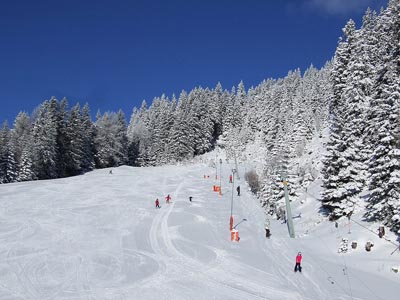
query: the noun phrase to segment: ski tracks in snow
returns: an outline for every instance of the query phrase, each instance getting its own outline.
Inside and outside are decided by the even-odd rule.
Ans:
[[[197,275],[208,268],[207,264],[202,264],[191,257],[184,252],[180,251],[179,248],[175,247],[173,240],[171,237],[171,227],[169,227],[168,222],[170,215],[174,210],[174,208],[180,197],[180,191],[187,181],[183,178],[175,178],[174,182],[178,183],[173,193],[170,193],[172,200],[169,204],[164,204],[162,208],[158,210],[158,212],[153,219],[149,233],[150,244],[153,251],[158,260],[159,265],[162,266],[154,278],[150,278],[147,280],[151,285],[161,279],[165,280],[169,278],[174,279],[184,276],[190,270],[195,271]],[[167,194],[167,186],[171,186],[173,184],[167,184],[169,179],[165,177],[162,184],[162,189],[165,195]]]
[[[168,204],[164,204],[161,209],[159,209],[152,222],[149,233],[149,238],[151,247],[154,252],[155,256],[160,267],[158,272],[143,282],[145,285],[154,286],[159,284],[162,279],[170,278],[175,276],[178,270],[174,270],[177,265],[176,260],[183,261],[181,254],[174,246],[171,239],[168,226],[168,219],[174,207],[181,188],[185,181],[181,181],[172,195],[172,201]],[[162,184],[162,190],[165,192],[167,180],[165,177]]]
[[[309,275],[314,267],[310,261],[307,262],[307,271],[301,273],[297,273],[293,271],[295,263],[294,257],[292,257],[287,253],[291,251],[286,249],[291,249],[293,246],[292,240],[279,239],[279,240],[273,239],[275,240],[271,240],[271,249],[275,256],[276,254],[284,258],[279,261],[284,261],[288,262],[284,266],[276,264],[273,259],[272,261],[274,264],[274,269],[278,274],[279,277],[285,279],[288,286],[292,286],[292,289],[297,291],[301,296],[302,299],[313,299],[328,300],[326,293],[327,292],[322,290],[320,285]],[[312,285],[314,289],[310,289],[310,285]],[[305,280],[310,284],[305,284]]]
[[[221,299],[228,295],[236,295],[231,299],[283,299],[293,297],[294,294],[299,294],[295,291],[283,291],[276,287],[280,286],[279,280],[275,278],[273,273],[269,273],[237,261],[233,262],[220,251],[217,248],[209,250],[214,252],[215,256],[212,261],[204,263],[195,257],[191,256],[180,247],[175,246],[171,233],[172,229],[168,224],[169,217],[174,210],[176,204],[180,202],[180,192],[186,183],[185,178],[174,178],[173,183],[177,183],[175,190],[171,195],[173,201],[169,204],[164,204],[154,217],[149,233],[150,244],[153,251],[158,260],[160,268],[154,275],[146,279],[142,283],[145,289],[157,286],[162,281],[167,281],[167,290],[163,290],[168,295],[168,290],[171,285],[180,287],[173,292],[174,298],[179,299],[184,299],[186,298],[184,293],[180,296],[177,290],[184,291],[186,286],[192,286],[193,289],[199,289],[199,293],[204,295],[200,299],[211,299],[207,295]],[[162,190],[166,196],[168,188],[173,185],[168,178],[164,178],[162,185]],[[244,277],[249,268],[253,268],[253,273],[258,275],[252,276],[252,281]]]

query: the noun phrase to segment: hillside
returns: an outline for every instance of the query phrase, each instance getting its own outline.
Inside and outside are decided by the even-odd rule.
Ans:
[[[124,167],[114,168],[111,175],[107,169],[93,171],[81,176],[60,179],[0,185],[0,299],[235,299],[372,299],[398,299],[400,273],[394,273],[391,269],[399,266],[400,251],[392,253],[395,248],[392,244],[353,222],[350,228],[347,219],[339,219],[338,228],[318,214],[320,204],[316,201],[318,190],[312,186],[292,204],[294,217],[301,213],[301,218],[294,219],[296,238],[290,240],[285,223],[270,218],[271,238],[266,240],[264,229],[266,217],[257,200],[248,192],[243,180],[244,165],[239,166],[240,179],[235,178],[235,186],[240,183],[243,193],[239,198],[228,183],[231,166],[224,158],[222,165],[222,197],[211,190],[220,171],[210,167],[215,156],[211,154],[187,165],[140,168]],[[240,242],[230,242],[229,221],[232,198],[234,219],[240,234]],[[358,241],[358,247],[345,254],[337,254],[342,237]],[[303,252],[302,274],[292,272],[297,251]],[[376,232],[377,224],[363,224],[358,215],[353,215],[354,220]],[[364,250],[365,241],[373,242],[374,246],[370,252]],[[160,198],[161,208],[155,209],[154,200]],[[167,193],[173,198],[170,204],[164,203]],[[387,232],[386,238],[394,240],[394,236]]]

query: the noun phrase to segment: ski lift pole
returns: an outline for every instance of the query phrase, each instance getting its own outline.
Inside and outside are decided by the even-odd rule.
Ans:
[[[230,230],[232,230],[233,226],[234,219],[233,218],[233,202],[234,186],[234,179],[236,170],[234,169],[232,169],[233,176],[232,177],[232,189],[231,202],[231,206],[230,223]]]
[[[215,163],[215,167],[216,171],[215,179],[218,180],[218,174],[217,173],[218,169],[217,164],[218,166],[217,153],[216,151]]]
[[[293,223],[291,210],[290,203],[288,195],[287,184],[286,176],[283,175],[282,178],[282,183],[283,181],[285,199],[286,207],[286,220],[288,225],[289,233],[289,234],[291,238],[295,238],[295,235]]]
[[[220,187],[219,194],[221,197],[222,193],[222,173],[221,175],[222,169],[222,159],[219,160],[220,166]]]
[[[235,169],[232,169],[232,175],[233,173],[232,180],[232,188],[231,203],[231,217],[233,214],[233,203],[234,187],[234,179],[236,171]]]

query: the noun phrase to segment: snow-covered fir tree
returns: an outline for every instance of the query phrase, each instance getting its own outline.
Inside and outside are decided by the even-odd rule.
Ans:
[[[21,165],[21,159],[23,151],[27,144],[30,137],[31,129],[31,124],[29,115],[25,112],[20,112],[17,116],[14,122],[13,128],[11,132],[11,140],[14,151],[14,155],[17,165]]]
[[[22,152],[19,165],[18,166],[18,172],[17,181],[27,181],[34,180],[38,179],[34,169],[34,159],[33,150],[34,146],[32,141],[32,137],[29,136],[26,141],[22,150]]]
[[[194,129],[190,126],[191,114],[189,102],[187,93],[183,90],[180,94],[175,112],[173,117],[174,121],[171,128],[170,135],[170,139],[169,150],[174,160],[179,161],[186,158],[191,158],[194,154],[194,146],[192,142],[193,135]]]
[[[378,220],[382,221],[396,231],[400,232],[400,139],[400,69],[399,65],[400,57],[400,3],[397,1],[390,1],[388,8],[383,12],[376,24],[375,32],[379,35],[379,52],[381,60],[377,70],[377,76],[368,117],[370,126],[368,128],[369,139],[374,149],[368,164],[368,170],[370,179],[369,183],[370,196],[366,216],[373,220]]]
[[[14,182],[17,177],[17,166],[14,155],[14,149],[11,140],[11,135],[9,127],[7,122],[4,122],[2,127],[0,131],[0,183],[7,183]]]
[[[94,156],[95,149],[94,142],[94,133],[95,135],[94,126],[90,114],[90,108],[87,102],[83,107],[80,114],[80,128],[82,131],[82,155],[80,164],[82,172],[86,172],[94,169],[95,165]]]
[[[282,177],[288,176],[291,199],[296,200],[296,195],[318,176],[317,167],[301,160],[312,151],[309,141],[321,138],[323,132],[329,132],[321,174],[323,187],[321,206],[328,216],[333,219],[348,215],[355,209],[362,209],[367,198],[367,219],[381,221],[395,231],[400,231],[400,110],[400,73],[399,68],[400,54],[400,1],[390,0],[387,8],[378,14],[368,9],[358,30],[354,21],[349,20],[343,29],[344,37],[340,39],[333,59],[320,69],[311,66],[302,74],[299,69],[288,72],[284,78],[265,80],[246,91],[244,82],[225,90],[219,82],[214,89],[198,87],[181,92],[178,99],[164,95],[154,98],[150,106],[144,100],[140,108],[134,108],[128,124],[122,111],[97,114],[95,124],[91,120],[88,104],[82,110],[78,104],[68,111],[67,99],[58,102],[54,97],[42,103],[31,115],[20,113],[16,118],[13,129],[3,126],[0,132],[0,182],[6,182],[54,178],[80,174],[89,170],[126,164],[137,166],[151,166],[179,162],[207,152],[218,147],[224,148],[229,159],[237,159],[253,164],[259,183],[254,191],[268,210],[278,210],[283,202]]]
[[[94,142],[96,150],[95,158],[97,167],[102,168],[119,166],[124,164],[128,161],[127,148],[126,127],[123,114],[122,112],[117,113],[111,112],[107,112],[102,115],[98,111],[96,118],[95,127],[96,133],[94,137]]]
[[[41,179],[48,179],[57,178],[58,174],[57,159],[58,155],[57,142],[57,120],[55,99],[53,97],[50,101],[46,101],[41,104],[37,111],[37,115],[34,119],[32,126],[32,142],[35,146],[33,149],[33,166],[36,176]]]

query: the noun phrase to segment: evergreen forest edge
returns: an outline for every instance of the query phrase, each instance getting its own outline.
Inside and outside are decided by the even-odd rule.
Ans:
[[[322,135],[323,130],[329,130],[329,139],[325,146],[321,172],[322,180],[321,211],[333,220],[351,215],[361,201],[365,204],[365,220],[380,221],[396,233],[400,232],[400,1],[390,0],[387,8],[377,13],[368,9],[364,16],[362,27],[358,30],[351,19],[344,28],[333,59],[319,70],[311,65],[303,74],[297,69],[280,79],[268,79],[246,91],[243,81],[229,91],[219,84],[213,89],[198,87],[188,92],[182,91],[178,98],[163,95],[154,99],[149,107],[144,100],[140,108],[134,108],[128,124],[122,111],[97,113],[95,122],[91,121],[89,105],[69,107],[67,99],[58,100],[54,98],[45,101],[29,115],[23,111],[18,114],[11,129],[5,121],[0,130],[0,183],[59,178],[82,174],[96,168],[116,167],[121,165],[140,166],[153,166],[180,162],[208,152],[218,147],[224,148],[229,156],[242,160],[251,159],[260,162],[257,170],[248,171],[247,176],[251,188],[267,211],[276,212],[284,197],[275,174],[296,172],[297,177],[288,179],[293,182],[290,193],[294,196],[316,178],[318,171],[311,165],[299,167],[295,160],[303,155],[313,137]]]

